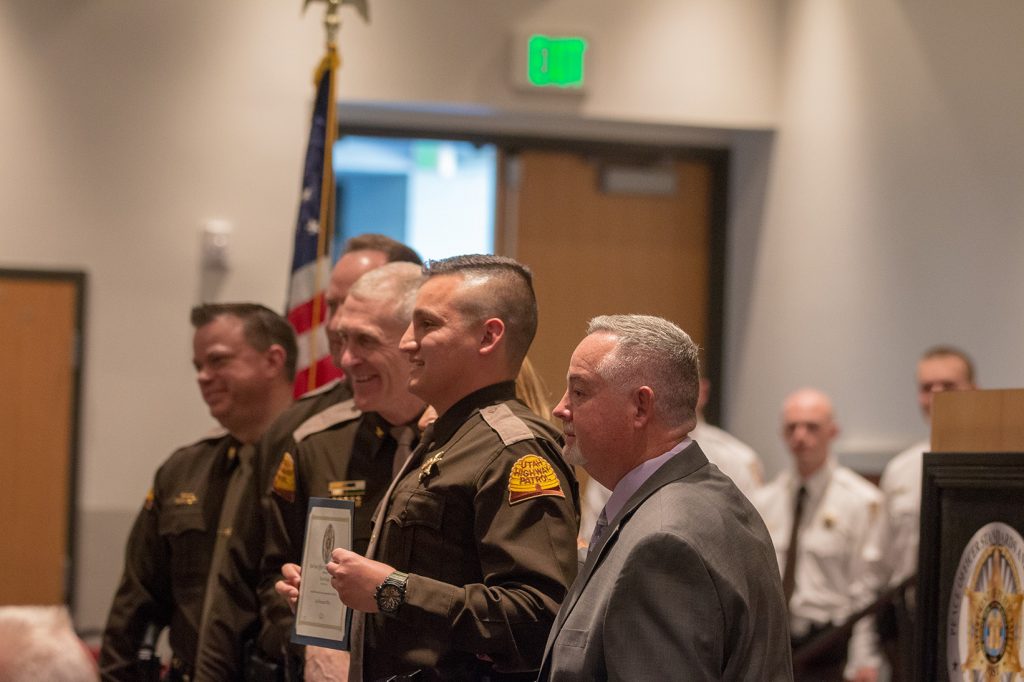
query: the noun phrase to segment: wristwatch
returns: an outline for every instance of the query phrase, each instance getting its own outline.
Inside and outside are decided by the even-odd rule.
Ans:
[[[405,601],[406,585],[408,578],[408,574],[399,571],[395,571],[388,576],[383,583],[377,587],[375,595],[376,604],[381,612],[387,614],[395,614],[399,608]]]

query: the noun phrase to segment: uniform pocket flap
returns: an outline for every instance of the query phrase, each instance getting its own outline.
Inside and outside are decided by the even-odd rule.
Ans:
[[[197,508],[190,508],[178,509],[172,508],[163,510],[158,521],[158,531],[160,535],[178,535],[190,531],[206,532],[206,524],[202,514],[202,510]]]
[[[423,526],[437,530],[441,530],[445,502],[444,498],[428,491],[414,490],[410,491],[396,491],[394,500],[390,507],[388,521],[403,526]]]

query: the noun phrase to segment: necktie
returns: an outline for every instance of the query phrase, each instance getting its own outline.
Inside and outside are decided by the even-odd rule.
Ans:
[[[608,526],[608,521],[605,509],[602,509],[592,533],[588,549],[588,555],[592,552],[597,545],[606,530]]]
[[[212,597],[218,585],[221,564],[225,561],[232,531],[240,505],[248,492],[253,470],[253,460],[255,456],[255,447],[251,445],[232,446],[226,455],[227,465],[231,471],[230,478],[224,495],[218,521],[218,528],[209,571],[201,618],[200,635],[204,632],[209,613],[210,607],[214,601]]]
[[[417,465],[422,458],[423,454],[433,446],[433,433],[434,427],[431,423],[424,431],[416,448],[405,460],[392,480],[390,485],[376,511],[374,520],[373,529],[366,556],[370,558],[374,558],[377,543],[382,531],[382,527],[391,496],[400,478]],[[350,633],[350,657],[349,680],[363,680],[363,650],[366,613],[353,609]]]
[[[410,425],[391,426],[390,432],[397,444],[394,455],[392,471],[394,479],[398,475],[412,451],[411,445],[416,433],[415,428]]]
[[[783,577],[783,586],[785,601],[788,609],[795,587],[795,575],[799,544],[799,530],[807,492],[802,484],[797,491],[792,527],[789,540]]]

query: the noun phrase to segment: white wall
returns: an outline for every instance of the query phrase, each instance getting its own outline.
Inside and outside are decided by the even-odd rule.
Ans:
[[[747,134],[736,148],[727,354],[728,424],[766,454],[773,470],[786,461],[777,435],[778,409],[788,391],[808,383],[833,393],[845,432],[842,451],[891,451],[927,434],[916,407],[913,372],[917,356],[928,346],[942,341],[963,346],[976,358],[983,387],[1024,386],[1019,350],[1024,340],[1020,301],[1024,288],[1024,148],[1020,123],[1024,118],[1024,91],[1013,74],[1024,61],[1024,5],[1010,0],[968,4],[886,0],[835,2],[794,0],[786,6],[778,131],[773,154],[763,137]]]
[[[321,4],[302,18],[299,0],[66,1],[0,2],[0,267],[77,268],[89,273],[83,409],[77,623],[82,627],[101,626],[120,567],[120,546],[158,465],[174,447],[200,435],[210,424],[191,377],[188,307],[201,300],[251,299],[276,307],[283,303],[314,69],[322,48]],[[350,8],[343,8],[341,97],[347,102],[417,105],[533,116],[519,121],[594,119],[657,123],[663,126],[770,127],[775,117],[779,3],[709,0],[644,0],[626,5],[608,0],[371,0],[372,26],[364,26]],[[513,28],[586,29],[594,41],[591,91],[583,98],[516,92],[509,84],[509,43]],[[204,275],[199,264],[199,224],[213,217],[232,222],[232,270],[224,277]]]

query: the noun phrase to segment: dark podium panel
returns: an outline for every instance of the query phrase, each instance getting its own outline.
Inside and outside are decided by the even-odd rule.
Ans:
[[[1024,391],[977,391],[936,395],[933,411],[932,451],[924,455],[915,650],[915,679],[923,681],[1024,679],[1024,469],[1024,444],[1020,437],[1024,423]]]
[[[919,559],[917,662],[922,667],[915,676],[918,680],[973,680],[976,669],[980,680],[1003,679],[1002,673],[1020,672],[1021,620],[1021,596],[1024,591],[1024,543],[1019,538],[1024,535],[1024,453],[925,453],[924,462],[921,541]],[[968,667],[968,676],[951,677],[951,663],[957,663],[956,672]],[[949,656],[954,641],[961,655]],[[987,675],[989,669],[999,672],[994,678]],[[982,636],[971,635],[972,629]]]

